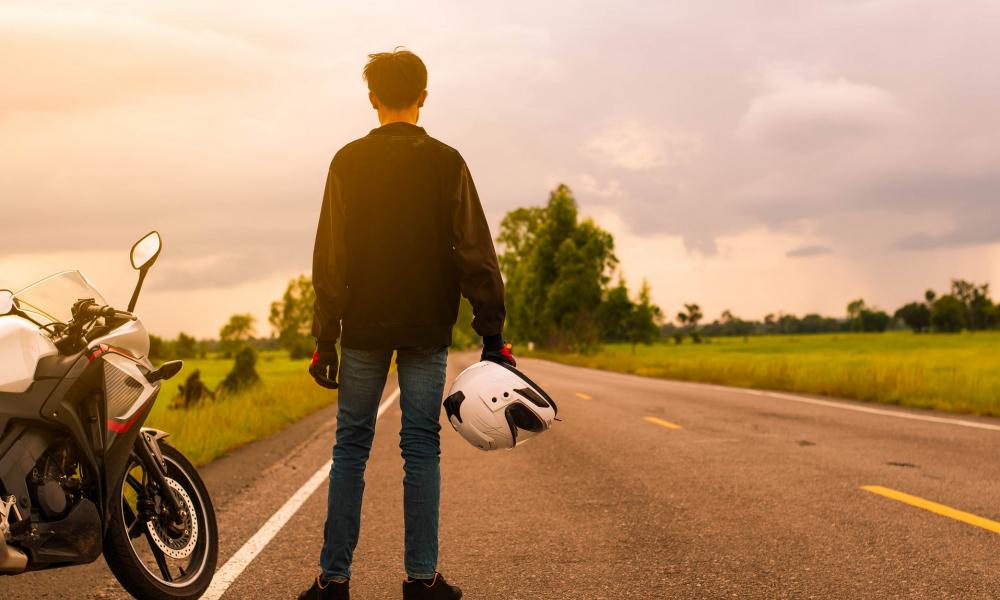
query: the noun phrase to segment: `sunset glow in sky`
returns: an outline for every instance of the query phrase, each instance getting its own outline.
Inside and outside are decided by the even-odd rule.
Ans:
[[[546,201],[549,190],[562,181],[574,190],[583,212],[614,233],[625,277],[634,288],[647,277],[656,301],[672,316],[683,302],[699,301],[710,321],[726,308],[747,319],[778,311],[838,315],[857,296],[890,312],[932,287],[943,291],[952,276],[1000,284],[1000,71],[994,64],[1000,50],[1000,4],[991,1],[681,2],[336,3],[332,2],[25,2],[6,0],[0,7],[0,287],[18,288],[55,271],[79,267],[114,301],[124,304],[135,279],[126,255],[132,242],[151,228],[161,231],[166,245],[138,307],[154,333],[214,336],[230,313],[252,312],[267,335],[266,311],[290,277],[307,271],[328,162],[337,148],[377,126],[360,73],[368,53],[405,45],[423,58],[429,69],[429,97],[420,122],[430,134],[459,149],[469,163],[494,230],[507,210]]]

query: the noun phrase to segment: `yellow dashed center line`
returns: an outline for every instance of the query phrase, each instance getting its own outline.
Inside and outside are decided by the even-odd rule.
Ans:
[[[882,486],[868,485],[860,487],[863,490],[938,514],[955,520],[1000,534],[1000,523],[944,505]]]
[[[591,400],[592,396],[582,392],[576,392],[575,395],[577,397],[584,400]]]
[[[682,429],[682,426],[656,417],[648,416],[643,418],[647,422],[664,427],[670,429]]]

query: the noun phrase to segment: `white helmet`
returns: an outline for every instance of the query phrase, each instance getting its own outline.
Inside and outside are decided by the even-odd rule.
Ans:
[[[483,450],[508,449],[524,442],[549,428],[556,417],[557,407],[553,400],[536,384],[515,368],[506,364],[483,361],[466,368],[457,378],[443,404],[450,423],[472,445]]]

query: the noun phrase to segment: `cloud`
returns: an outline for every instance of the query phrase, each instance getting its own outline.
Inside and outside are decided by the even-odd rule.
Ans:
[[[824,148],[841,141],[864,138],[883,133],[901,118],[903,113],[890,92],[875,86],[857,83],[842,77],[831,80],[806,79],[795,77],[781,77],[769,91],[755,97],[751,102],[739,126],[740,136],[747,140],[796,151]]]
[[[892,246],[897,249],[906,250],[931,250],[935,249],[978,245],[994,243],[1000,241],[1000,219],[995,212],[987,215],[981,220],[969,219],[945,234],[917,233],[902,237],[895,241]]]
[[[604,199],[618,200],[623,199],[626,195],[621,183],[618,179],[611,179],[603,182],[596,177],[592,175],[584,173],[567,179],[574,182],[574,190],[579,194],[598,197]],[[559,181],[563,181],[566,178],[557,178],[551,180],[553,184],[549,187],[555,187]]]
[[[880,172],[856,189],[860,203],[868,204],[874,200],[879,200],[890,206],[904,210],[961,208],[956,214],[968,213],[970,208],[974,210],[977,219],[988,214],[998,214],[995,209],[1000,205],[1000,163],[988,168],[974,170],[962,169],[964,165],[957,163],[942,165],[912,165],[905,169],[894,172]]]
[[[586,142],[585,152],[594,159],[626,170],[639,171],[663,167],[674,167],[685,163],[701,151],[704,143],[700,136],[692,134],[670,132],[652,125],[633,120],[608,125],[597,132]]]
[[[5,77],[0,92],[0,115],[21,110],[61,111],[113,104],[144,95],[169,94],[203,94],[208,91],[244,87],[261,78],[267,71],[251,67],[264,56],[258,49],[241,40],[204,29],[190,30],[133,16],[118,16],[78,10],[0,8],[0,64]]]
[[[156,285],[156,290],[216,290],[233,288],[264,279],[286,270],[288,265],[266,252],[251,251],[245,252],[203,256],[178,260],[161,266]]]
[[[810,257],[828,255],[833,252],[832,248],[822,245],[805,245],[790,250],[786,252],[786,257]]]
[[[855,205],[880,208],[893,212],[921,213],[934,217],[935,223],[933,228],[900,236],[890,246],[902,250],[921,250],[987,244],[1000,241],[1000,166],[962,171],[963,164],[955,164],[944,168],[933,165],[916,165],[900,172],[882,173],[858,188]]]

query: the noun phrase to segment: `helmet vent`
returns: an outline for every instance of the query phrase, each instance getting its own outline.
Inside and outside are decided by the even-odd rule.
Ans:
[[[460,407],[465,398],[463,391],[457,391],[446,398],[443,404],[448,418],[455,417],[459,423],[462,423],[462,418],[460,412]]]
[[[550,405],[533,389],[529,387],[517,389],[515,391],[533,404],[542,408],[548,408]]]

